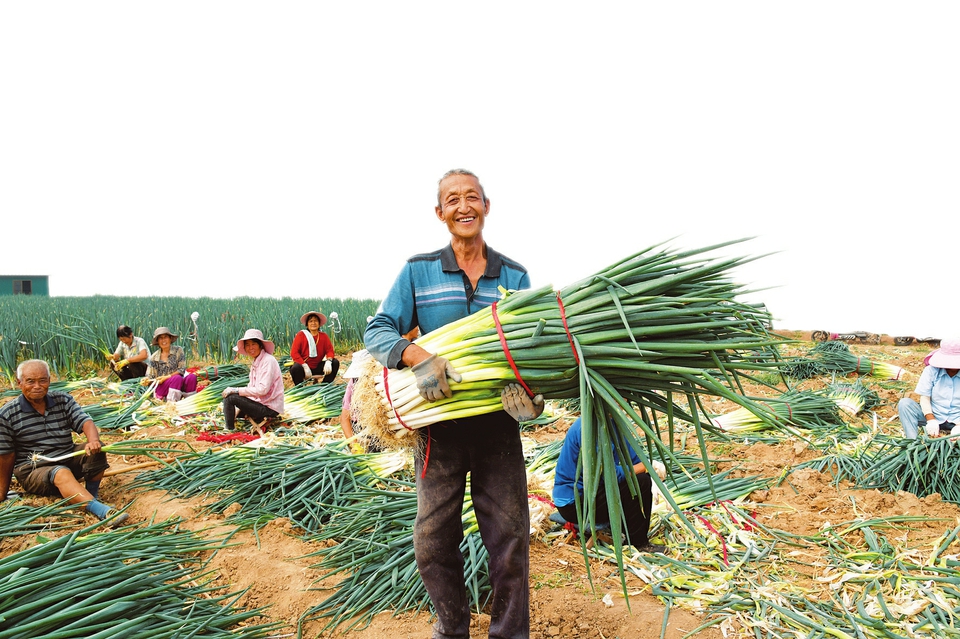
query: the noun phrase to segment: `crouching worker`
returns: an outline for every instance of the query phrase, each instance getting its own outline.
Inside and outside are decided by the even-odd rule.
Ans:
[[[960,369],[960,339],[944,339],[939,347],[924,359],[925,366],[914,392],[919,396],[919,402],[910,398],[902,398],[898,405],[898,413],[906,438],[917,439],[921,425],[929,437],[936,437],[941,434],[960,435],[960,377],[957,373]]]
[[[226,430],[234,430],[236,417],[249,417],[257,422],[278,416],[284,409],[284,403],[282,374],[278,363],[274,356],[275,346],[272,341],[264,339],[262,332],[257,329],[248,329],[236,344],[237,353],[245,354],[254,360],[250,366],[249,383],[246,387],[229,387],[223,390],[223,410]]]
[[[0,499],[6,498],[13,474],[26,492],[43,496],[61,496],[73,504],[85,504],[86,510],[102,520],[112,517],[110,527],[118,527],[130,517],[127,513],[116,514],[113,508],[99,501],[99,488],[104,472],[109,467],[95,424],[70,394],[60,392],[49,392],[50,376],[48,364],[42,360],[27,360],[17,367],[17,380],[22,395],[0,408]],[[73,432],[85,435],[86,444],[73,444]],[[65,456],[80,450],[85,453],[53,462],[42,459]]]
[[[614,453],[620,498],[630,544],[641,552],[664,552],[665,546],[650,543],[648,536],[652,506],[652,480],[646,468],[631,448],[632,471],[636,476],[640,490],[640,498],[631,493],[616,448]],[[575,485],[583,504],[583,480],[577,481],[576,472],[581,449],[581,419],[577,418],[567,431],[556,467],[553,493],[553,501],[560,514],[567,521],[575,524],[578,520],[574,490]],[[609,523],[612,516],[619,516],[619,513],[610,513],[605,491],[601,484],[596,497],[596,523]],[[653,460],[654,469],[662,480],[665,476],[665,466],[660,462]]]

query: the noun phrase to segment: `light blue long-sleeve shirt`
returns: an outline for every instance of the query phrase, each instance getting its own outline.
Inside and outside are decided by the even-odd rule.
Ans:
[[[960,373],[952,377],[947,373],[946,369],[930,366],[926,366],[923,371],[914,392],[918,395],[930,397],[932,409],[936,419],[941,422],[948,421],[960,425]]]

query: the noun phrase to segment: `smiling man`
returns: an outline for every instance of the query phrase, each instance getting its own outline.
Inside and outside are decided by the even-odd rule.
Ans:
[[[434,639],[469,639],[470,609],[464,581],[464,562],[459,546],[463,538],[462,509],[468,474],[481,537],[489,555],[489,574],[492,587],[489,634],[490,639],[524,639],[529,637],[529,520],[526,479],[518,422],[538,417],[543,408],[543,397],[528,397],[519,384],[509,384],[500,393],[504,411],[444,422],[417,431],[421,442],[415,457],[418,510],[414,530],[414,550],[419,571],[438,616],[433,632]],[[444,174],[439,183],[435,217],[449,229],[451,244],[435,252],[410,257],[365,332],[366,347],[377,360],[391,368],[411,367],[420,393],[428,402],[454,395],[447,378],[459,383],[462,378],[449,362],[402,337],[418,324],[423,335],[490,305],[500,298],[499,287],[516,290],[530,288],[528,272],[518,263],[492,250],[482,238],[491,205],[476,175],[460,168]]]
[[[109,518],[111,507],[98,500],[99,487],[105,471],[109,466],[101,445],[97,426],[68,393],[49,392],[50,376],[48,364],[42,360],[26,360],[17,367],[17,379],[22,395],[0,408],[0,499],[6,499],[13,473],[26,492],[44,496],[61,496],[74,504],[85,504],[86,509],[101,520]],[[117,527],[129,518],[127,512],[111,518],[110,526]],[[84,454],[52,462],[35,456],[54,458],[70,454],[83,449]],[[84,434],[87,444],[74,444],[73,433]]]

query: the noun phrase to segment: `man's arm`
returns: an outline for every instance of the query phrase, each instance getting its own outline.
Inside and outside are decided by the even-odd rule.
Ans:
[[[9,453],[0,455],[0,501],[4,501],[9,490],[14,466],[15,457],[15,453]]]
[[[85,454],[89,456],[99,453],[101,449],[102,445],[99,437],[99,433],[97,428],[92,420],[88,420],[83,423],[82,429],[87,441],[85,448]]]

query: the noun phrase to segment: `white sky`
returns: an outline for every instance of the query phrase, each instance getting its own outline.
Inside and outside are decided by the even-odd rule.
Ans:
[[[777,253],[737,272],[738,279],[755,287],[774,287],[748,299],[767,302],[779,329],[882,332],[920,337],[960,334],[955,269],[960,166],[960,3],[954,2],[426,2],[124,2],[7,2],[0,4],[0,206],[5,222],[0,274],[49,274],[51,295],[146,295],[382,298],[407,256],[441,247],[449,236],[434,215],[436,181],[445,170],[460,166],[478,173],[493,203],[484,235],[490,245],[526,265],[536,285],[564,286],[651,244],[677,237],[670,245],[684,250],[754,235],[736,254]],[[142,268],[125,268],[138,251]]]

